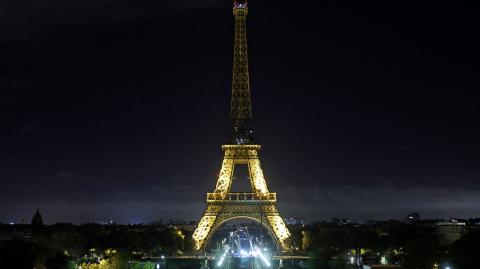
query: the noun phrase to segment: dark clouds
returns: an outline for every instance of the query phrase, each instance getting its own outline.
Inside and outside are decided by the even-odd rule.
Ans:
[[[478,206],[480,202],[480,191],[455,188],[400,188],[388,185],[365,187],[349,185],[351,186],[324,187],[312,186],[298,188],[292,185],[282,188],[277,188],[280,209],[283,214],[289,216],[305,216],[308,221],[336,218],[346,218],[356,221],[363,221],[369,219],[378,219],[401,218],[414,211],[422,212],[422,217],[429,218],[469,217],[480,214]],[[192,196],[192,188],[183,186],[175,186],[171,188],[166,188],[154,186],[152,190],[144,190],[139,193],[103,193],[106,197],[97,201],[64,199],[36,202],[27,201],[10,204],[4,203],[0,206],[1,212],[13,212],[2,221],[18,221],[22,219],[29,221],[31,209],[37,207],[44,208],[45,220],[51,223],[58,222],[76,222],[101,221],[111,219],[123,223],[144,223],[160,218],[168,219],[172,217],[185,220],[196,219],[200,217],[205,206],[203,200]]]
[[[122,222],[175,218],[196,219],[204,208],[205,193],[213,189],[222,158],[220,144],[225,142],[228,124],[233,26],[230,1],[4,1],[0,6],[1,52],[0,76],[2,131],[0,135],[0,222],[28,218],[40,205],[47,221],[89,221],[110,217]],[[426,217],[477,216],[480,170],[479,139],[478,44],[473,35],[476,12],[457,3],[448,6],[422,4],[350,3],[307,1],[303,3],[252,1],[249,17],[249,47],[255,127],[258,140],[262,145],[262,163],[271,190],[279,193],[281,210],[287,215],[302,215],[311,220],[334,217],[350,217],[356,219],[401,217],[409,211],[420,211]]]

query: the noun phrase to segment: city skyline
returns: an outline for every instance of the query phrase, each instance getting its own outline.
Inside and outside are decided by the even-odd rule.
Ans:
[[[229,1],[209,1],[200,3],[188,1],[147,2],[132,6],[100,1],[104,9],[89,9],[78,2],[68,7],[51,0],[50,4],[63,12],[52,14],[48,6],[23,11],[35,24],[8,16],[2,54],[6,61],[0,80],[3,98],[0,102],[6,118],[0,140],[0,179],[0,223],[29,219],[36,208],[40,208],[46,223],[65,222],[79,223],[110,219],[123,223],[147,223],[156,219],[199,219],[204,208],[204,194],[212,190],[222,156],[221,146],[228,138],[228,104],[230,95],[233,28]],[[426,218],[479,217],[480,191],[478,104],[478,83],[473,64],[477,56],[466,10],[459,6],[448,10],[454,19],[445,23],[438,15],[408,8],[399,9],[383,4],[372,7],[353,3],[346,8],[338,4],[305,2],[316,7],[309,10],[283,2],[273,5],[258,2],[249,13],[249,43],[254,123],[257,138],[263,146],[262,161],[270,189],[279,195],[278,205],[284,216],[303,216],[310,221],[337,218],[356,220],[401,218],[416,210]],[[280,14],[288,14],[288,20],[282,20]]]

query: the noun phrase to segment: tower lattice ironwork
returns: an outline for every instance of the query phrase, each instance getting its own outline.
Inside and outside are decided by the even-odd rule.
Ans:
[[[254,220],[262,224],[272,235],[282,251],[290,251],[290,234],[277,209],[276,193],[269,192],[261,167],[258,153],[261,146],[254,143],[253,132],[249,125],[252,118],[248,62],[246,26],[246,19],[248,12],[247,1],[233,1],[233,12],[235,20],[234,59],[230,119],[232,127],[229,144],[222,146],[224,157],[214,193],[207,193],[207,207],[193,235],[197,250],[205,247],[214,231],[224,223],[232,219],[243,218]],[[247,165],[252,192],[246,193],[231,192],[232,182],[235,165]]]

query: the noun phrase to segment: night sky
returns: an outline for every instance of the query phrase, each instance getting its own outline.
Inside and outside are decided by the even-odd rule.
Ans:
[[[64,222],[80,223],[111,219],[119,223],[144,223],[157,219],[198,220],[205,207],[205,193],[214,189],[223,154],[219,145],[227,141],[233,46],[233,17],[229,0],[49,0],[39,1],[17,0],[0,2],[0,181],[0,222],[29,222],[36,208],[40,208],[47,223]],[[255,136],[262,146],[261,159],[269,189],[278,193],[279,208],[283,216],[302,216],[311,221],[342,217],[354,220],[404,218],[407,213],[417,210],[424,218],[480,217],[480,117],[478,17],[479,11],[459,1],[423,3],[416,1],[273,1],[251,0],[248,19],[249,50]],[[238,185],[247,182],[239,174]]]

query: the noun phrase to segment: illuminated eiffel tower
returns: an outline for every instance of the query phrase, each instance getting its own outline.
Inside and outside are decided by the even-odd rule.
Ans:
[[[285,251],[290,250],[290,234],[277,210],[276,201],[276,193],[269,192],[260,164],[258,152],[262,146],[254,143],[253,131],[249,126],[252,117],[249,78],[246,27],[246,19],[248,11],[247,1],[233,1],[233,12],[235,19],[235,30],[233,76],[230,117],[232,126],[229,144],[222,146],[224,157],[214,193],[207,193],[207,207],[193,235],[197,250],[204,249],[215,230],[229,220],[240,218],[247,218],[261,223],[273,236],[280,250]],[[248,193],[231,192],[233,174],[235,165],[247,165],[252,192]]]

